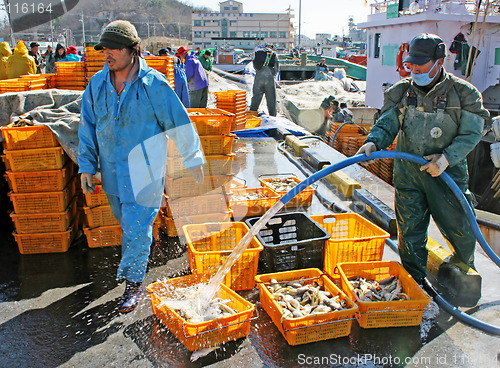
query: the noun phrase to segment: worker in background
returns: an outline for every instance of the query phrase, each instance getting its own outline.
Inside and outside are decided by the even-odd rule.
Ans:
[[[332,120],[337,123],[352,122],[353,118],[353,113],[347,108],[347,104],[344,102],[342,102],[337,110],[335,115]]]
[[[327,80],[331,79],[328,75],[329,70],[327,65],[326,64],[326,60],[325,58],[321,58],[319,63],[316,66],[315,76],[315,80]]]
[[[77,62],[81,61],[81,57],[78,53],[78,51],[76,47],[72,45],[69,45],[66,50],[66,54],[65,61],[73,62]]]
[[[21,75],[36,74],[36,65],[34,59],[28,53],[28,49],[23,41],[18,41],[14,50],[13,54],[9,56],[6,62],[7,66],[7,78],[17,78]]]
[[[120,223],[123,235],[121,251],[122,255],[117,274],[117,281],[125,280],[125,290],[119,302],[118,311],[124,313],[132,311],[139,303],[152,242],[152,226],[157,216],[163,195],[167,148],[165,134],[172,139],[183,158],[183,165],[191,171],[195,181],[200,184],[204,179],[203,169],[204,157],[200,147],[200,141],[186,111],[163,74],[149,67],[141,56],[140,39],[134,26],[128,21],[118,20],[110,23],[105,27],[95,48],[103,51],[106,61],[104,68],[92,77],[83,95],[81,117],[78,133],[79,137],[78,161],[83,193],[94,191],[93,177],[100,165],[103,189],[106,193],[113,213]]]
[[[408,57],[403,61],[411,71],[411,79],[402,79],[386,91],[380,117],[357,154],[365,153],[368,157],[373,151],[385,149],[398,137],[396,150],[422,156],[429,161],[423,166],[408,161],[394,160],[395,204],[399,235],[399,251],[403,265],[418,283],[422,283],[425,276],[428,252],[426,248],[428,227],[431,215],[442,234],[454,248],[455,257],[474,269],[474,251],[476,239],[459,203],[446,184],[437,178],[445,170],[459,187],[470,203],[472,199],[468,187],[467,156],[481,140],[484,120],[490,115],[483,106],[481,94],[473,85],[448,73],[443,66],[447,46],[439,36],[431,34],[422,34],[411,40]]]
[[[12,52],[9,43],[4,41],[0,43],[0,80],[6,79],[8,78],[7,73],[7,60],[10,55],[12,55]]]
[[[251,111],[258,111],[263,96],[265,93],[268,110],[270,116],[276,116],[276,90],[275,79],[279,68],[278,59],[274,50],[274,46],[268,43],[265,48],[256,49],[253,63],[256,73],[252,91],[253,95],[252,96],[250,108]]]
[[[185,66],[178,56],[174,55],[173,57],[172,55],[174,67],[174,90],[177,95],[185,107],[188,108],[190,107],[190,103],[189,96],[187,80],[185,70]],[[172,51],[170,47],[159,50],[159,56],[169,56]]]
[[[186,76],[188,83],[189,97],[191,108],[206,108],[208,99],[208,89],[209,83],[208,78],[198,58],[194,53],[188,54],[188,49],[182,46],[177,50],[176,54],[183,62],[184,60]]]
[[[36,73],[39,74],[41,73],[41,69],[45,66],[43,62],[43,59],[39,51],[39,48],[40,44],[36,42],[31,42],[30,45],[30,51],[27,53],[31,56],[32,56],[35,62],[36,68]]]
[[[199,59],[204,69],[208,71],[212,71],[212,64],[211,51],[207,49],[202,55]]]
[[[54,55],[55,62],[63,61],[66,57],[66,51],[65,46],[59,43],[56,45],[55,56]]]
[[[45,73],[55,73],[55,55],[53,49],[51,45],[47,45],[47,50],[44,56],[45,60]]]

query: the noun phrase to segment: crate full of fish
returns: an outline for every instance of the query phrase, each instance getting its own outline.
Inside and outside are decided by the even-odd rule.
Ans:
[[[190,351],[217,346],[228,341],[232,341],[247,336],[250,331],[250,324],[255,310],[255,306],[224,285],[220,285],[214,299],[210,300],[205,309],[205,313],[200,313],[196,307],[196,294],[207,285],[210,276],[199,274],[185,276],[151,283],[147,288],[151,300],[153,313]]]
[[[330,238],[330,234],[314,221],[307,214],[300,212],[292,212],[288,213],[279,213],[272,217],[258,232],[257,237],[265,248],[260,256],[259,267],[265,272],[276,272],[296,269],[313,268],[323,268],[324,258],[325,242]],[[246,220],[247,225],[252,226],[258,221],[259,217],[254,217]]]
[[[248,226],[242,222],[209,222],[211,223],[183,225],[182,229],[188,246],[188,252],[190,267],[192,271],[201,274],[208,274],[212,275],[216,274],[219,269],[242,239],[250,230]],[[255,236],[251,239],[247,248],[237,260],[231,268],[225,277],[224,284],[235,290],[248,290],[254,288],[255,284],[254,278],[257,273],[259,259],[259,255],[263,249],[261,242]]]
[[[358,308],[354,302],[329,279],[319,268],[307,269],[260,275],[256,276],[262,306],[285,338],[289,345],[296,345],[347,336],[351,330],[352,322],[358,315]]]
[[[390,234],[360,215],[355,213],[341,213],[343,214],[321,215],[312,215],[311,218],[322,226],[331,236],[326,242],[325,247],[324,271],[329,275],[334,277],[335,269],[338,263],[347,262],[357,262],[382,261],[384,247],[386,239],[390,237]]]
[[[297,177],[293,176],[276,176],[272,175],[268,178],[266,174],[258,178],[263,187],[267,187],[278,193],[279,196],[282,197],[294,187],[301,182]],[[315,192],[315,190],[312,186],[308,186],[288,202],[285,207],[305,207],[311,205],[313,196]]]
[[[405,326],[418,326],[421,322],[424,308],[430,302],[430,298],[420,287],[399,262],[364,262],[342,263],[337,267],[340,274],[342,289],[358,305],[360,312],[360,317],[358,321],[361,327],[366,328],[396,327]]]
[[[237,188],[231,189],[231,196],[229,202],[230,207],[233,212],[233,215],[235,219],[252,216],[261,216],[279,200],[279,195],[269,188],[263,187],[258,188]]]

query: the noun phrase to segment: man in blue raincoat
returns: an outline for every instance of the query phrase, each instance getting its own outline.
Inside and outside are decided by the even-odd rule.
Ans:
[[[189,119],[187,112],[163,75],[148,66],[140,55],[139,38],[135,27],[127,21],[116,20],[106,26],[95,49],[102,50],[107,60],[103,70],[93,76],[83,95],[79,137],[79,151],[78,162],[81,175],[82,188],[85,193],[94,190],[93,177],[100,166],[103,188],[107,195],[113,213],[120,222],[123,234],[121,259],[117,274],[117,280],[126,279],[125,292],[120,300],[118,310],[123,313],[129,312],[137,307],[142,293],[142,282],[145,276],[152,240],[152,226],[159,210],[163,193],[163,183],[165,171],[167,147],[166,135],[173,140],[183,159],[184,166],[191,170],[194,178],[198,183],[203,181],[202,165],[204,161],[199,138]]]
[[[470,202],[472,198],[468,188],[468,174],[466,157],[481,140],[484,121],[490,114],[483,106],[481,93],[471,84],[445,71],[443,64],[446,53],[446,45],[438,35],[422,34],[411,40],[408,57],[403,61],[411,71],[411,79],[404,79],[395,84],[385,92],[385,100],[380,117],[358,152],[368,156],[374,151],[387,148],[398,135],[396,150],[424,157],[429,162],[421,166],[410,161],[394,160],[395,205],[399,235],[399,252],[403,264],[416,281],[421,283],[426,274],[428,252],[426,248],[428,227],[431,215],[442,234],[454,248],[456,258],[474,269],[474,252],[476,239],[459,203],[445,183],[437,178],[445,170],[456,183]]]

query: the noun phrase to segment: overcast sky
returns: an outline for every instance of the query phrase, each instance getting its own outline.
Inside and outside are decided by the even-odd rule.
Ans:
[[[370,6],[364,6],[364,0],[303,0],[301,8],[301,33],[311,38],[315,38],[315,33],[328,33],[342,35],[343,30],[347,34],[348,30],[347,25],[349,16],[354,16],[354,23],[361,23],[366,21],[366,17],[370,12]],[[268,13],[284,13],[289,6],[294,9],[293,13],[295,14],[294,22],[296,35],[299,33],[298,27],[299,17],[299,0],[243,0],[243,12]],[[214,11],[219,11],[219,6],[220,0],[180,0],[184,3],[196,6],[204,6],[210,8]]]

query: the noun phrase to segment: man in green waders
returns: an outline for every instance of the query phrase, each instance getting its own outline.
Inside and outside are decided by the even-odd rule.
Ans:
[[[442,39],[432,34],[422,34],[411,40],[408,57],[403,61],[411,71],[412,79],[404,79],[395,84],[385,92],[384,103],[380,117],[358,153],[364,153],[368,156],[374,151],[387,148],[398,134],[396,150],[422,156],[430,162],[422,166],[408,161],[394,160],[395,203],[399,234],[399,252],[404,267],[420,284],[425,276],[428,252],[426,248],[428,227],[431,214],[442,235],[454,246],[455,257],[474,269],[474,251],[476,240],[471,227],[458,201],[444,182],[437,178],[445,170],[460,188],[470,203],[472,198],[468,188],[468,175],[466,157],[480,141],[485,117],[489,116],[482,103],[482,96],[473,85],[446,72],[443,63],[446,52],[446,46]]]

